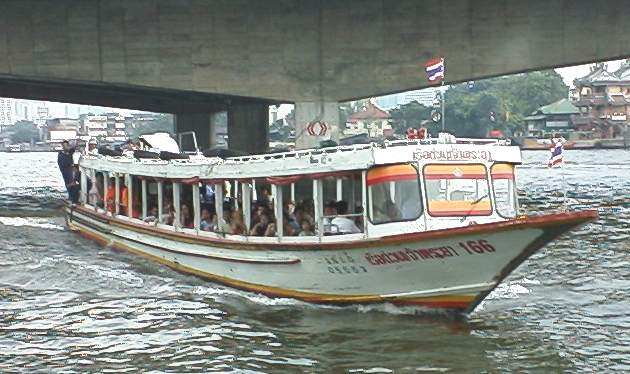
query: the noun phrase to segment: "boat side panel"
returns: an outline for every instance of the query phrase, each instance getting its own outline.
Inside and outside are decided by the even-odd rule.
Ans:
[[[248,285],[240,287],[253,290],[285,290],[292,295],[326,295],[344,299],[397,300],[458,294],[472,297],[494,287],[499,270],[516,258],[522,249],[538,237],[542,232],[539,228],[472,236],[466,238],[440,239],[368,248],[345,249],[325,251],[241,251],[197,244],[184,243],[110,226],[106,224],[75,213],[73,224],[82,230],[101,237],[101,241],[114,243],[168,263],[184,267],[206,275],[210,275],[225,283]]]

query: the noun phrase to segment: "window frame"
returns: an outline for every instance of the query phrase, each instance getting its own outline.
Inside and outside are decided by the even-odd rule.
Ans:
[[[374,165],[366,170],[365,186],[366,206],[364,207],[365,215],[370,224],[375,226],[393,223],[407,222],[416,221],[422,217],[424,213],[424,204],[422,196],[423,192],[423,186],[420,180],[420,170],[416,162],[403,162],[402,163],[384,164]],[[387,166],[395,166],[397,165],[408,165],[414,168],[416,172],[416,180],[418,188],[420,206],[418,215],[414,218],[395,220],[375,223],[373,220],[371,215],[372,209],[368,208],[372,205],[370,187],[368,184],[368,176],[371,169]]]
[[[426,199],[426,211],[429,216],[433,218],[457,218],[461,219],[461,217],[488,217],[493,215],[495,211],[493,200],[494,196],[494,190],[490,184],[491,175],[489,175],[488,169],[486,165],[482,163],[429,163],[422,166],[422,173],[423,187],[425,191],[428,191],[426,184],[427,180],[425,176],[425,171],[428,166],[432,166],[436,165],[441,166],[474,166],[476,165],[484,167],[484,174],[486,175],[487,197],[490,203],[490,209],[488,214],[460,215],[446,215],[440,216],[431,214],[430,207],[429,198],[428,193],[425,193]]]
[[[513,187],[511,193],[513,196],[514,202],[514,206],[513,208],[515,213],[513,217],[505,216],[501,212],[498,208],[498,204],[495,204],[494,209],[499,216],[506,219],[515,219],[518,215],[519,208],[518,203],[518,196],[516,188],[516,165],[511,163],[505,162],[500,162],[496,163],[493,163],[490,168],[490,177],[492,180],[492,195],[494,201],[497,202],[494,179],[492,175],[492,170],[495,165],[503,164],[512,165],[513,169],[512,177],[513,183]]]

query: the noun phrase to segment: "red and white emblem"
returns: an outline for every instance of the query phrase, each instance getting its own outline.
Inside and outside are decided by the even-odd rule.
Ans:
[[[328,130],[328,126],[326,122],[320,121],[311,121],[306,127],[307,133],[312,136],[324,136]]]

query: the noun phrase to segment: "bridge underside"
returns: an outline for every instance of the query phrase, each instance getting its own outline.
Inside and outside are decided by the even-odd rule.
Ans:
[[[119,106],[179,113],[211,112],[226,97],[250,97],[273,101],[298,103],[309,115],[296,113],[303,121],[312,122],[330,115],[316,108],[328,108],[340,101],[426,87],[428,83],[424,75],[424,63],[434,57],[445,57],[447,83],[456,82],[531,70],[630,56],[630,41],[625,32],[630,9],[626,0],[532,0],[528,1],[460,0],[357,0],[335,1],[287,0],[270,1],[248,0],[233,1],[215,0],[107,0],[5,0],[0,13],[0,80],[4,86],[1,95],[87,103],[81,95],[36,84],[40,82],[71,82],[67,87],[90,87],[90,104]],[[15,81],[31,81],[31,89],[10,84]],[[147,94],[147,100],[129,93],[135,88]],[[129,99],[128,104],[119,105],[118,94]]]

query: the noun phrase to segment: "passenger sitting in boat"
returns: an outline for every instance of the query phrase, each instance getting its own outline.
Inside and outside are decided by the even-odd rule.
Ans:
[[[385,205],[385,212],[390,221],[397,221],[401,220],[401,214],[399,209],[395,203],[390,200],[386,200]]]
[[[231,226],[230,228],[231,223],[232,213],[231,206],[228,204],[224,204],[223,207],[223,217],[219,220],[218,221],[216,225],[216,232],[223,233],[231,233]]]
[[[186,206],[185,204],[181,206],[180,211],[180,223],[181,227],[186,228],[194,228],[194,223],[191,215],[190,210],[187,205]]]
[[[269,214],[268,211],[268,207],[264,205],[264,204],[260,202],[256,202],[255,210],[254,208],[252,211],[252,225],[254,225],[260,222],[262,214],[266,213]]]
[[[314,236],[315,234],[312,222],[308,219],[302,219],[301,222],[301,232],[297,235],[302,236]]]
[[[115,178],[109,178],[109,181],[106,194],[106,198],[107,208],[108,212],[113,213],[115,212]]]
[[[213,223],[212,216],[209,209],[205,208],[204,207],[201,211],[201,215],[200,228],[202,231],[212,231],[212,227]]]
[[[175,213],[174,207],[172,205],[170,201],[166,200],[164,206],[163,213],[161,218],[161,222],[166,225],[173,225],[174,221]]]
[[[357,233],[361,232],[352,219],[343,216],[344,215],[348,214],[348,205],[346,201],[341,200],[336,202],[336,213],[342,216],[340,216],[337,216],[331,220],[331,225],[337,226],[339,233],[344,234],[353,233]]]
[[[262,212],[259,216],[259,221],[255,224],[254,225],[250,231],[250,235],[255,236],[265,236],[266,233],[271,220],[270,219],[269,214],[266,212]]]
[[[237,209],[232,212],[231,216],[230,225],[229,224],[230,229],[229,230],[230,234],[240,235],[244,235],[247,232],[246,227],[243,221],[243,216],[241,211]]]
[[[119,210],[119,214],[121,215],[125,215],[127,214],[128,202],[128,191],[125,183],[123,178],[119,187],[120,191],[119,203],[120,205]]]
[[[323,224],[327,226],[331,224],[332,219],[338,214],[337,209],[336,203],[335,202],[331,200],[326,203],[324,207],[324,212]]]
[[[296,230],[291,224],[288,219],[288,212],[286,212],[283,216],[283,236],[296,236],[300,230]]]
[[[147,213],[147,215],[144,219],[143,221],[148,223],[152,223],[157,222],[158,212],[158,208],[154,206],[155,207],[151,207]]]
[[[296,219],[299,223],[303,219],[308,219],[312,224],[314,221],[314,203],[312,199],[306,199],[308,200],[303,200],[301,204],[300,203],[301,208],[301,212],[296,212]]]
[[[277,232],[276,225],[274,222],[270,222],[264,234],[264,236],[269,237],[275,237]]]
[[[299,232],[300,228],[299,226],[299,222],[296,216],[296,211],[297,207],[294,202],[290,201],[286,204],[284,212],[284,214],[286,218],[288,223],[293,229],[296,233]]]

